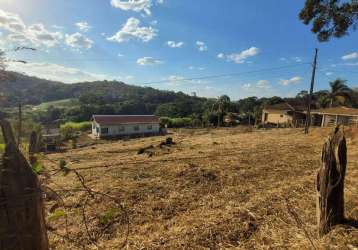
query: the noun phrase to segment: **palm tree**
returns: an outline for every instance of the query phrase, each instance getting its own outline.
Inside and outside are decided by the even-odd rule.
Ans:
[[[329,83],[331,88],[330,92],[328,94],[328,98],[330,102],[330,107],[332,107],[334,103],[343,104],[345,104],[347,101],[352,99],[352,89],[349,88],[346,84],[346,80],[343,80],[339,78],[337,78],[337,79]]]
[[[331,106],[331,99],[329,98],[329,94],[325,94],[327,95],[320,95],[317,100],[316,102],[318,107],[321,108],[325,108],[329,106],[330,104]]]
[[[218,114],[218,127],[220,126],[220,122],[221,116],[222,118],[224,114],[227,110],[229,106],[231,101],[230,100],[229,96],[225,95],[221,95],[214,104],[212,109],[214,109],[216,106],[216,110]]]

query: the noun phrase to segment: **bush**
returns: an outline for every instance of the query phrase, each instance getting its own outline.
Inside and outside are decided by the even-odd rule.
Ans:
[[[5,144],[0,144],[0,153],[3,153],[5,150]]]
[[[190,118],[173,118],[172,120],[172,124],[171,124],[173,128],[188,127],[192,125],[192,119]]]
[[[171,118],[167,117],[161,117],[160,120],[160,125],[164,127],[166,125],[169,127],[173,126],[172,125],[172,123]]]
[[[76,137],[79,132],[84,132],[90,130],[92,126],[91,122],[81,122],[77,123],[73,122],[68,122],[60,126],[60,133],[63,139],[66,140],[72,139]]]
[[[193,125],[193,121],[192,118],[185,117],[183,118],[177,118],[161,117],[160,119],[160,123],[162,126],[166,125],[170,128],[177,128],[186,127],[190,127]]]

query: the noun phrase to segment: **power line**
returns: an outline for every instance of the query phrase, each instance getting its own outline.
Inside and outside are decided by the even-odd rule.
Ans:
[[[196,77],[188,78],[172,79],[168,79],[164,80],[147,82],[141,83],[136,83],[139,85],[147,85],[163,83],[172,82],[182,82],[196,80],[210,79],[215,78],[219,78],[231,76],[247,74],[264,72],[267,71],[273,71],[283,69],[292,68],[304,65],[309,65],[312,63],[298,63],[294,65],[283,66],[277,67],[267,68],[256,70],[248,71],[233,73],[223,74],[211,75]]]

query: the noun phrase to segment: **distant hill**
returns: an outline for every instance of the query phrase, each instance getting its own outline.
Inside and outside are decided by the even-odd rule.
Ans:
[[[66,99],[77,98],[88,95],[94,94],[103,98],[106,102],[111,101],[115,102],[134,101],[146,102],[154,104],[170,103],[178,100],[178,99],[193,99],[195,98],[180,92],[176,93],[171,91],[163,91],[148,87],[143,87],[128,85],[122,82],[114,81],[105,81],[83,82],[72,84],[66,84],[61,82],[51,81],[29,76],[14,72],[9,72],[13,77],[15,81],[0,82],[0,94],[5,96],[5,106],[14,106],[18,102],[18,98],[21,97],[23,104],[38,105],[44,102],[49,102]]]

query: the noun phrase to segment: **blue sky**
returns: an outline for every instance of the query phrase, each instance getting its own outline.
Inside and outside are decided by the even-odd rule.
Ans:
[[[214,97],[227,93],[233,100],[249,96],[293,96],[302,89],[308,89],[310,79],[312,59],[315,47],[319,48],[316,90],[327,88],[329,81],[338,77],[346,79],[351,87],[358,86],[358,32],[353,32],[348,36],[338,39],[333,39],[327,43],[319,43],[310,31],[310,27],[302,24],[297,16],[305,1],[272,0],[268,1],[207,0],[59,0],[0,0],[0,45],[4,50],[23,45],[37,47],[37,52],[23,51],[9,54],[10,58],[27,59],[28,64],[10,63],[9,69],[44,78],[63,81],[67,83],[108,79],[116,79],[127,83],[189,93],[195,92],[200,96]],[[215,75],[226,75],[216,78],[189,79]]]

